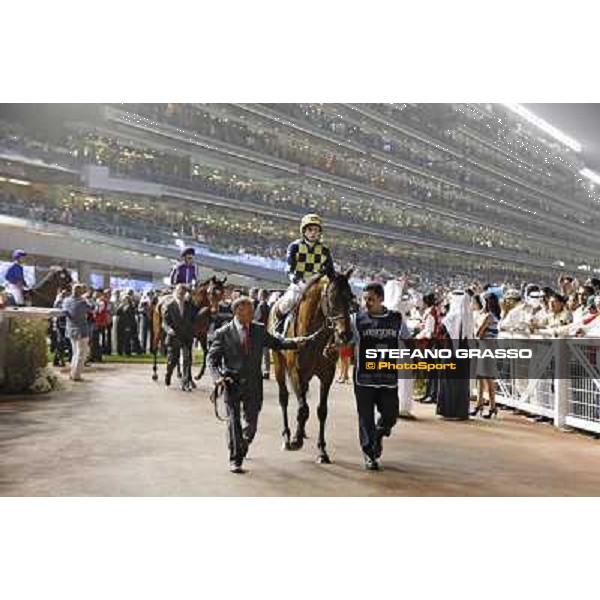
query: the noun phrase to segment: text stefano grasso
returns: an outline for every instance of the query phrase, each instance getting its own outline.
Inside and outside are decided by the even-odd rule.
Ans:
[[[433,359],[490,358],[500,359],[504,358],[523,359],[531,359],[533,354],[532,349],[503,349],[499,348],[493,349],[458,349],[454,350],[450,349],[401,349],[397,348],[391,349],[375,349],[371,348],[365,350],[365,359]]]

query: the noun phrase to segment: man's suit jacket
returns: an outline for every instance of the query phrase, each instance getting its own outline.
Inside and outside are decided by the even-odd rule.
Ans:
[[[254,320],[261,324],[266,325],[268,320],[270,310],[267,301],[261,301],[255,308],[254,316]]]
[[[173,329],[178,340],[186,344],[190,344],[193,342],[194,328],[194,323],[197,311],[196,307],[188,300],[184,300],[183,306],[184,308],[182,316],[177,300],[174,299],[166,306],[163,318],[163,326],[168,335],[168,328]]]
[[[244,351],[235,322],[232,321],[216,331],[207,356],[207,363],[212,376],[216,380],[224,375],[233,378],[235,384],[228,386],[228,400],[234,399],[242,393],[249,399],[262,405],[263,388],[262,367],[263,349],[267,347],[276,350],[294,349],[298,347],[297,341],[271,335],[262,324],[253,322],[250,329],[251,345],[247,355]]]

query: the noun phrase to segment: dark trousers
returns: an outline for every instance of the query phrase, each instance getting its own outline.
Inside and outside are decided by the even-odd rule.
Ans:
[[[359,439],[363,453],[371,458],[375,458],[374,452],[376,441],[382,437],[389,437],[398,417],[399,409],[398,388],[354,386],[359,420]],[[375,408],[379,414],[379,418],[375,421]]]
[[[246,453],[256,434],[258,419],[261,408],[261,403],[253,393],[242,390],[235,384],[226,388],[225,401],[228,419],[227,438],[230,462],[241,465]]]
[[[181,354],[183,354],[183,378],[191,378],[192,356],[192,343],[183,342],[174,336],[167,336],[166,340],[167,348],[167,373],[170,377],[179,362]]]
[[[118,327],[117,332],[117,352],[120,356],[124,354],[128,356],[132,354],[132,343],[133,333],[131,328],[122,327]]]
[[[71,359],[72,352],[70,340],[66,336],[65,329],[61,327],[57,327],[56,332],[56,348],[53,361],[54,366],[62,366]]]
[[[104,350],[104,354],[108,355],[112,355],[113,343],[113,323],[111,322],[106,329],[106,336]]]
[[[101,354],[110,354],[109,335],[110,329],[106,326],[101,326],[97,328],[100,350]]]
[[[129,356],[133,353],[141,354],[141,350],[138,338],[137,327],[133,325],[129,326],[124,325],[119,329],[117,331],[117,351],[119,355],[125,355]]]
[[[102,349],[100,339],[100,330],[96,326],[92,326],[91,330],[90,341],[90,360],[93,362],[102,362]]]
[[[426,388],[425,397],[431,397],[432,401],[437,401],[439,393],[439,373],[433,372],[427,374],[427,381]]]

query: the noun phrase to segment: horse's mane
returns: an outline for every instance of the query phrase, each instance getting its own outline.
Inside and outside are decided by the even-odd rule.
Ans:
[[[199,289],[209,285],[210,283],[214,281],[214,276],[213,276],[201,283],[198,283],[196,287],[196,290],[200,290]]]
[[[39,282],[38,281],[32,289],[36,290],[40,289],[49,283],[51,279],[59,273],[65,269],[58,267],[51,267],[50,269]]]
[[[323,280],[323,274],[317,274],[309,279],[301,297],[298,307],[298,315],[294,324],[295,335],[299,335],[299,329],[300,321],[302,321],[308,332],[311,328],[311,323],[315,328],[319,325],[314,325],[314,321],[319,322],[323,317],[320,311],[315,311],[310,309],[316,304],[318,307],[325,282]],[[305,318],[301,318],[304,314]],[[308,315],[308,320],[305,319]]]
[[[310,294],[314,293],[314,289],[322,289],[316,287],[316,284],[320,282],[325,275],[321,273],[318,273],[311,277],[308,281],[303,291],[300,301],[304,300],[308,298]]]

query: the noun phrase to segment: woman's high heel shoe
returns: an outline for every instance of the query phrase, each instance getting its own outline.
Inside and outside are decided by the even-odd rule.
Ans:
[[[483,411],[483,404],[481,405],[476,406],[474,410],[470,412],[470,416],[474,417],[477,416],[478,413]]]
[[[482,417],[485,419],[490,419],[497,416],[498,411],[497,407],[495,407],[490,409],[488,413]]]

